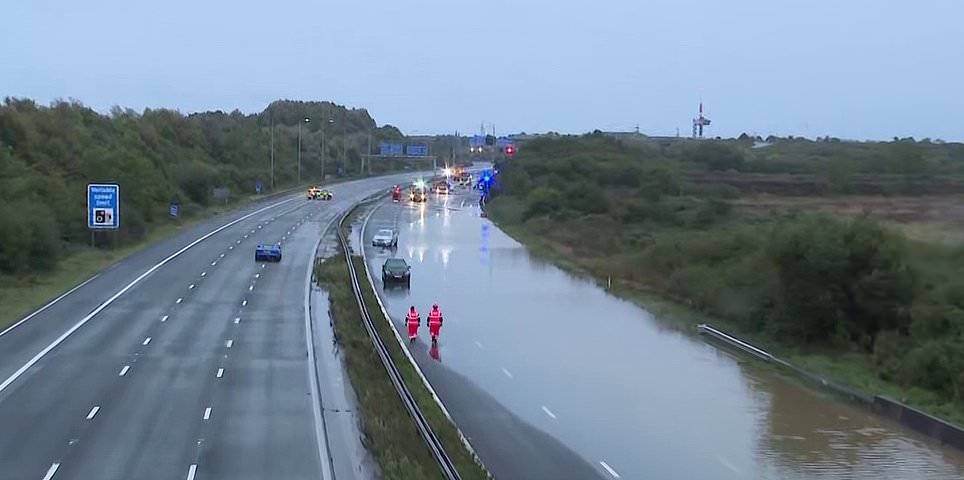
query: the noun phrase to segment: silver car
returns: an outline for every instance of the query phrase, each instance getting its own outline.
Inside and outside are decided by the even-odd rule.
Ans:
[[[381,229],[372,237],[372,245],[375,247],[397,247],[398,239],[398,233],[391,229]]]

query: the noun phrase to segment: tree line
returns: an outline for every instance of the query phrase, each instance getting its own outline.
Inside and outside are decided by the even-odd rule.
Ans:
[[[76,101],[57,101],[46,107],[28,99],[7,98],[0,107],[0,216],[0,274],[17,274],[54,269],[62,257],[91,242],[86,223],[86,184],[91,183],[117,183],[121,185],[121,228],[109,236],[112,245],[122,245],[139,240],[153,227],[168,220],[169,203],[178,202],[182,216],[191,216],[215,202],[214,189],[230,192],[226,201],[253,195],[259,182],[265,194],[272,190],[271,148],[274,144],[273,190],[294,186],[298,180],[298,137],[301,130],[303,181],[322,179],[322,142],[324,138],[325,175],[331,177],[358,174],[369,142],[403,139],[401,132],[391,125],[379,127],[365,109],[351,109],[328,102],[275,101],[259,114],[217,111],[187,114],[165,109],[147,109],[141,112],[116,107],[104,115]]]

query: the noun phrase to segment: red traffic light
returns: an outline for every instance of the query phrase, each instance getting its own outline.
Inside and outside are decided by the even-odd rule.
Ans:
[[[513,155],[515,151],[515,148],[512,146],[507,146],[505,150],[505,153],[508,155]]]

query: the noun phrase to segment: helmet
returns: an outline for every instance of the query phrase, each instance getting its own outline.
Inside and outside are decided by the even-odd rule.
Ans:
[[[436,310],[438,309],[438,305],[437,304],[433,304],[432,308]]]
[[[415,310],[415,306],[411,306],[410,309],[411,312],[414,312]]]

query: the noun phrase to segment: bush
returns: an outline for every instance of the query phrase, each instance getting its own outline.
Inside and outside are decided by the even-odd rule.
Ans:
[[[559,191],[552,188],[544,187],[540,187],[531,191],[527,197],[526,202],[526,207],[522,216],[523,221],[534,217],[546,215],[558,211],[560,208],[562,197]]]
[[[915,275],[906,262],[903,244],[877,224],[868,219],[843,222],[826,217],[810,217],[781,225],[775,230],[769,249],[769,254],[777,269],[780,288],[779,304],[781,313],[779,330],[789,337],[797,337],[805,341],[826,341],[838,336],[858,344],[867,351],[872,351],[874,339],[879,331],[906,328],[909,323],[909,308],[914,299]]]

